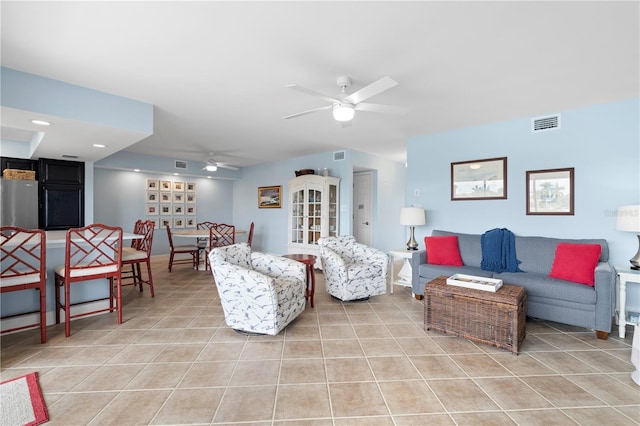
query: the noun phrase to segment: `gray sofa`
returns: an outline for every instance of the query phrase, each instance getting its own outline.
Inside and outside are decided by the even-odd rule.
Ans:
[[[467,234],[434,230],[432,236],[457,235],[463,266],[428,265],[425,250],[414,253],[411,260],[412,268],[412,290],[415,295],[424,295],[425,284],[439,276],[450,276],[457,273],[501,279],[504,283],[525,287],[528,296],[527,316],[595,330],[598,339],[606,339],[611,329],[615,306],[615,271],[608,262],[609,254],[607,242],[603,239],[560,239],[531,236],[526,237],[515,236],[516,257],[521,262],[519,266],[523,272],[510,272],[496,273],[481,269],[482,254],[481,249],[481,234]],[[581,244],[601,244],[602,250],[595,272],[595,287],[549,277],[555,255],[556,245],[562,242]]]

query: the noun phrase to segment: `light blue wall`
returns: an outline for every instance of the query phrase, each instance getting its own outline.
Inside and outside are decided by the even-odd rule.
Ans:
[[[287,252],[288,224],[288,182],[295,177],[295,171],[302,169],[319,169],[328,168],[330,176],[340,177],[340,234],[344,235],[352,233],[352,202],[353,172],[355,166],[375,170],[380,184],[375,192],[378,203],[376,215],[381,226],[374,227],[374,246],[384,249],[389,249],[396,246],[398,241],[402,240],[402,230],[396,226],[386,227],[390,217],[397,215],[393,211],[389,214],[389,207],[394,205],[393,209],[398,211],[404,202],[404,165],[378,157],[348,149],[345,153],[345,160],[333,161],[333,152],[329,152],[245,168],[242,177],[234,183],[234,222],[239,226],[255,221],[255,233],[253,245],[256,250],[270,253],[283,254]],[[281,209],[259,209],[257,205],[257,187],[262,186],[273,186],[282,185],[283,200]]]
[[[620,205],[640,204],[640,118],[639,98],[623,101],[549,113],[561,113],[561,129],[536,133],[531,133],[531,117],[412,138],[408,141],[408,162],[406,195],[408,203],[422,204],[427,209],[427,225],[416,228],[416,238],[421,242],[434,228],[479,234],[496,227],[505,227],[520,235],[533,235],[574,238],[604,238],[609,242],[612,264],[617,265],[628,265],[628,259],[636,252],[638,242],[635,235],[615,230],[615,212]],[[450,201],[450,164],[454,162],[499,157],[508,156],[508,198],[504,200],[480,201]],[[527,170],[575,167],[575,216],[526,216],[525,211],[525,174]],[[414,196],[415,189],[419,191],[419,197]]]

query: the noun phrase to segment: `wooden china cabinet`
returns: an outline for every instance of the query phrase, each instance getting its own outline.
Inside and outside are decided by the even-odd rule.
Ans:
[[[288,226],[288,253],[312,254],[318,256],[316,267],[320,268],[318,239],[322,237],[339,235],[339,178],[316,175],[303,175],[288,181],[289,201]]]

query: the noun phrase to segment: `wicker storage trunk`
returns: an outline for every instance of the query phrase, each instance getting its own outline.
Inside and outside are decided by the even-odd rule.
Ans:
[[[35,180],[35,171],[24,170],[14,169],[4,169],[1,176],[5,179],[14,180]]]
[[[525,336],[526,310],[527,295],[524,288],[510,285],[504,285],[496,292],[491,292],[447,285],[445,275],[426,283],[424,301],[425,313],[425,329],[438,331],[509,350],[516,355]]]

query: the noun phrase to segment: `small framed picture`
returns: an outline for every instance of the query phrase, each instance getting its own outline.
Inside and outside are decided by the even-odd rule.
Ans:
[[[173,184],[173,191],[176,192],[184,192],[184,182],[180,181],[174,181]]]
[[[189,228],[195,228],[197,224],[195,218],[188,218],[188,217],[184,220],[186,220],[186,227]]]
[[[187,204],[195,204],[196,202],[196,194],[194,193],[186,193],[186,195],[185,199]]]
[[[165,228],[167,226],[171,227],[172,225],[172,220],[170,219],[161,219],[162,227],[163,228]]]
[[[184,212],[185,208],[184,204],[173,204],[173,214],[176,215],[184,215]]]
[[[159,200],[159,192],[157,191],[146,191],[146,201],[149,203],[157,203]]]
[[[160,212],[159,208],[159,204],[155,203],[148,203],[146,206],[146,214],[149,215],[158,215]]]
[[[172,186],[171,185],[171,181],[162,180],[161,182],[160,180],[160,190],[163,191],[171,191]]]
[[[258,208],[281,208],[281,196],[282,186],[269,186],[267,187],[258,187]]]
[[[468,161],[451,163],[451,201],[468,200],[490,200],[507,199],[507,157],[496,158]]]
[[[146,182],[146,186],[147,190],[151,190],[155,191],[159,190],[159,181],[154,179],[147,179]]]
[[[173,194],[173,203],[184,203],[185,197],[185,193],[175,192]]]
[[[186,213],[186,215],[193,216],[197,215],[196,214],[196,206],[187,204],[185,207]]]
[[[191,193],[195,193],[196,191],[196,183],[192,182],[187,182],[186,185],[186,192]]]
[[[172,193],[170,192],[160,192],[160,202],[163,203],[172,203]]]
[[[185,226],[185,219],[183,218],[173,218],[173,228],[184,228]]]
[[[167,216],[168,214],[168,216],[172,215],[172,206],[169,204],[161,204],[160,207],[160,215]]]
[[[526,172],[526,215],[574,215],[574,168],[565,168],[562,169],[534,170]]]
[[[156,218],[147,218],[147,220],[151,220],[154,224],[154,228],[157,229],[161,228],[160,227],[160,222],[159,218],[155,217]]]

